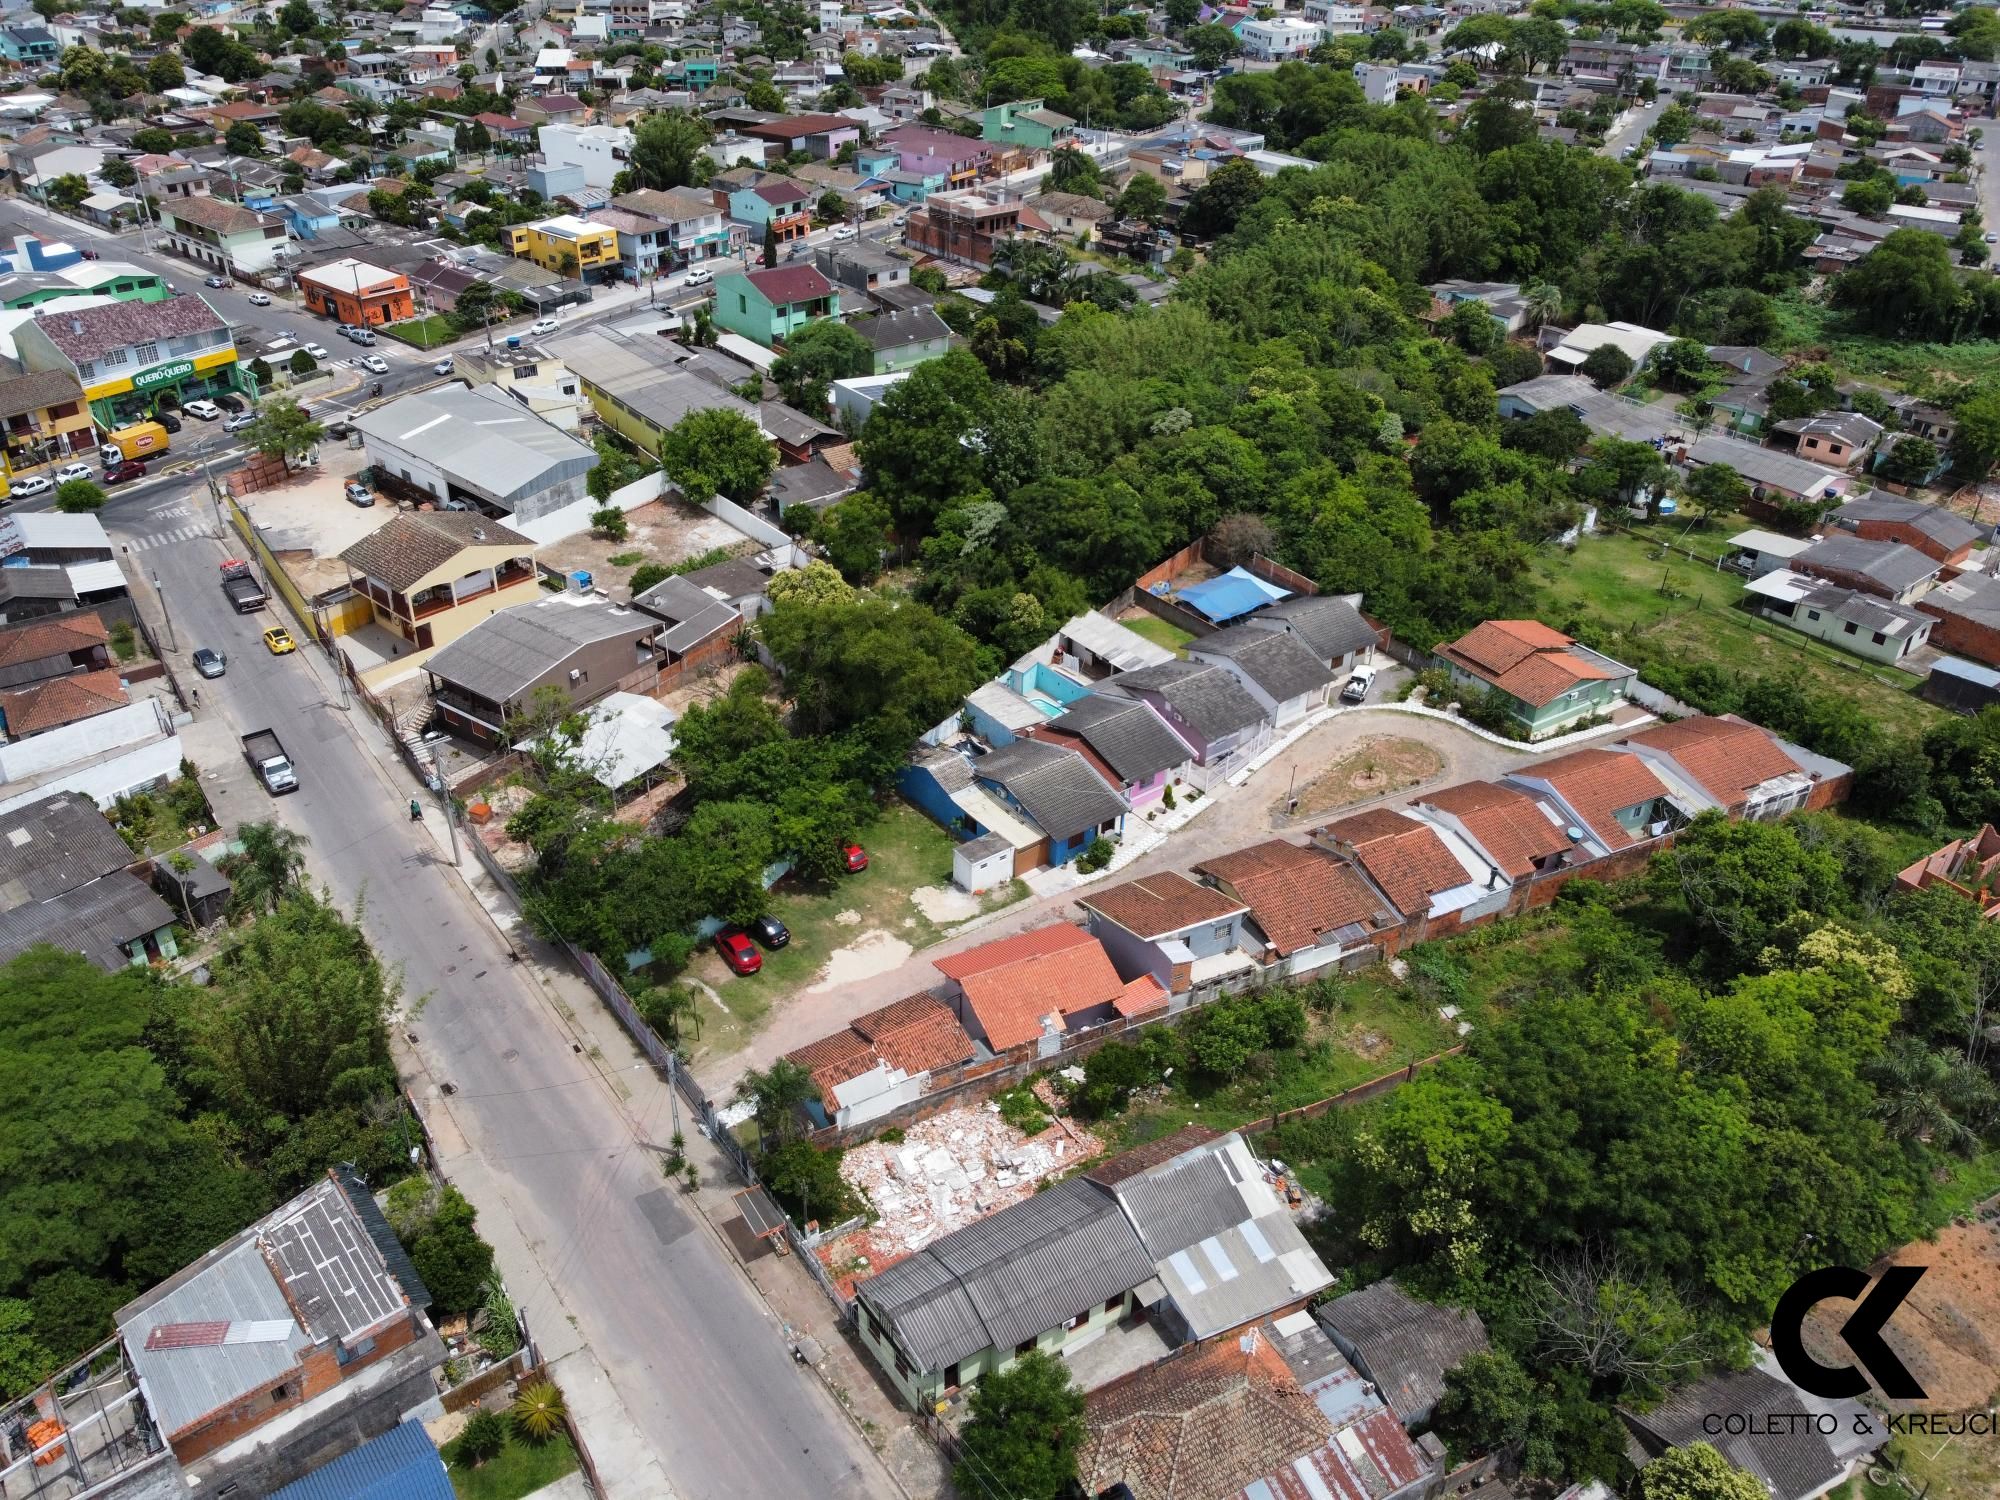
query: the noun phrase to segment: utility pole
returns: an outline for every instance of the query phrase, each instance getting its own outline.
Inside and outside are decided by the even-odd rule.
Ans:
[[[441,809],[448,833],[453,862],[455,867],[460,863],[454,816],[447,783],[443,775],[438,747],[433,743],[431,760]]]
[[[153,577],[153,585],[160,604],[163,620],[167,628],[170,650],[178,652],[177,639],[167,602],[167,598],[162,581],[156,571]]]

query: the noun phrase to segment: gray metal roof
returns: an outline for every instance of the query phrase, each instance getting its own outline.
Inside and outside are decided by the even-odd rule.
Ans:
[[[922,1371],[937,1371],[991,1347],[1006,1352],[1139,1285],[1153,1274],[1153,1262],[1112,1194],[1085,1179],[1076,1177],[944,1237],[856,1287],[858,1297],[891,1334],[898,1348]]]
[[[425,665],[426,671],[476,697],[503,704],[584,647],[627,634],[637,639],[660,629],[653,616],[600,601],[556,596],[498,611],[437,652]]]
[[[1922,595],[1923,613],[1961,618],[1973,623],[2000,628],[2000,580],[1984,575],[1967,573],[1943,583]]]
[[[712,596],[684,576],[673,576],[633,597],[632,603],[637,609],[666,621],[669,627],[660,638],[661,644],[676,654],[683,653],[721,630],[741,624],[741,617],[733,606]]]
[[[1872,491],[1866,495],[1847,501],[1832,514],[1833,523],[1852,527],[1866,521],[1880,521],[1907,525],[1919,531],[1949,551],[1978,542],[1988,533],[1969,519],[1939,506],[1914,501],[1881,491]]]
[[[6,962],[40,943],[83,955],[111,973],[129,966],[130,957],[117,946],[172,925],[176,916],[163,900],[129,872],[120,870],[42,901],[28,903],[0,913],[0,962]]]
[[[1282,627],[1298,637],[1324,665],[1377,644],[1378,632],[1368,624],[1356,607],[1337,595],[1299,596],[1273,602],[1247,617],[1243,624],[1263,628]]]
[[[155,1419],[169,1438],[240,1396],[273,1382],[297,1365],[300,1353],[318,1343],[354,1338],[406,1309],[403,1295],[346,1196],[333,1180],[321,1181],[118,1313],[117,1322],[128,1358],[139,1375]],[[175,1324],[231,1324],[226,1342],[182,1342],[171,1347],[147,1348],[154,1330]]]
[[[694,412],[718,409],[729,410],[760,426],[760,411],[712,380],[685,367],[677,346],[659,337],[623,339],[593,329],[551,342],[548,349],[579,377],[658,430],[666,431]]]
[[[1292,634],[1244,624],[1231,626],[1186,643],[1184,648],[1193,657],[1214,656],[1229,660],[1275,701],[1281,703],[1329,686],[1334,678],[1314,651]]]
[[[370,444],[408,453],[437,468],[457,483],[502,506],[588,472],[597,462],[596,451],[542,419],[495,386],[468,387],[454,383],[397,399],[356,419],[354,424]]]
[[[1665,1447],[1709,1441],[1731,1462],[1756,1474],[1779,1500],[1797,1500],[1820,1492],[1837,1478],[1843,1468],[1826,1441],[1813,1427],[1806,1406],[1792,1388],[1758,1369],[1720,1374],[1674,1392],[1656,1407],[1642,1414],[1623,1412],[1627,1422]],[[1718,1436],[1708,1431],[1710,1413],[1740,1414],[1753,1419],[1758,1435]]]
[[[1489,1349],[1485,1325],[1472,1310],[1416,1301],[1391,1280],[1385,1280],[1336,1299],[1316,1312],[1321,1323],[1356,1349],[1367,1374],[1389,1404],[1405,1421],[1430,1409],[1443,1392],[1443,1376],[1468,1355]]]
[[[1817,609],[1845,622],[1853,622],[1858,628],[1893,636],[1905,636],[1934,621],[1931,617],[1915,609],[1836,584],[1826,584],[1805,594],[1799,602],[1801,606]]]
[[[1939,572],[1939,563],[1904,543],[1873,541],[1848,535],[1834,535],[1817,542],[1790,561],[1794,569],[1827,568],[1866,577],[1899,594]]]
[[[976,778],[1002,786],[1050,837],[1066,839],[1122,815],[1129,810],[1122,796],[1108,785],[1081,755],[1073,750],[1033,740],[1018,739],[980,759],[972,768]]]
[[[1197,732],[1209,740],[1248,728],[1266,719],[1265,711],[1228,669],[1212,663],[1176,660],[1121,674],[1101,685],[1098,691],[1119,694],[1155,692]]]
[[[135,856],[89,796],[71,792],[55,794],[0,815],[0,913],[28,903],[42,902],[132,864]]]
[[[1155,1261],[1164,1258],[1248,1218],[1244,1201],[1217,1154],[1208,1147],[1196,1147],[1183,1158],[1135,1177],[1118,1188],[1119,1194]]]
[[[1135,700],[1093,695],[1077,701],[1047,725],[1048,729],[1076,734],[1123,778],[1129,781],[1140,780],[1171,767],[1183,764],[1191,758],[1192,751],[1147,704]]]

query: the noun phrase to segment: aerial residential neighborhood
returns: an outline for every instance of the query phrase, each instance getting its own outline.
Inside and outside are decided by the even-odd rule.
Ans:
[[[1026,0],[18,1],[0,12],[0,1500],[660,1500],[1981,1500],[2000,1493],[2000,923],[2000,12],[1980,0],[1833,0],[1814,8],[1589,0],[1043,5]]]

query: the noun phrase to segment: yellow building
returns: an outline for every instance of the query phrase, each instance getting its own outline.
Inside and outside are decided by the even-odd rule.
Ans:
[[[94,458],[97,441],[94,419],[75,378],[63,370],[42,370],[0,380],[0,430],[4,430],[4,455],[0,455],[0,473],[6,480],[79,455]]]
[[[619,250],[617,230],[573,215],[565,215],[507,229],[510,253],[564,276],[577,276],[586,282],[613,280],[619,275]]]
[[[413,673],[430,655],[499,610],[540,599],[533,540],[475,511],[401,513],[342,553],[354,592],[368,602],[371,618],[340,631],[341,646],[363,683],[376,690]]]

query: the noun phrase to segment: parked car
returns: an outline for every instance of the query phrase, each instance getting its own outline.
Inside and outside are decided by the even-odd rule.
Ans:
[[[377,341],[374,332],[367,328],[357,326],[353,327],[343,327],[342,332],[345,337],[352,342],[363,345],[372,345]]]
[[[691,269],[687,274],[684,281],[684,285],[690,287],[697,287],[709,285],[713,282],[714,274],[712,269],[704,266]]]
[[[203,647],[197,649],[192,656],[193,665],[200,676],[211,679],[221,677],[226,672],[226,654],[212,648]]]
[[[541,318],[532,323],[529,330],[531,336],[545,336],[554,334],[558,331],[559,325],[556,320],[549,318]]]
[[[225,412],[240,413],[246,410],[246,404],[243,398],[232,393],[223,392],[217,395],[214,400]]]
[[[204,399],[196,399],[184,403],[183,410],[189,415],[204,421],[215,421],[223,415],[221,408],[211,401]]]
[[[330,357],[326,348],[314,342],[307,342],[301,346],[305,352],[317,361],[324,361]]]
[[[349,502],[359,507],[372,507],[375,503],[374,493],[365,486],[355,482],[350,482],[345,485],[344,493]]]
[[[47,492],[53,489],[55,483],[48,475],[33,475],[14,481],[9,488],[8,499],[20,499]]]
[[[65,483],[76,480],[92,480],[96,472],[89,464],[79,462],[64,465],[56,471],[55,478],[58,484]]]
[[[343,420],[336,420],[325,425],[325,432],[327,437],[337,440],[344,440],[352,435],[354,430],[352,424]]]
[[[865,849],[857,843],[848,843],[841,848],[846,870],[851,874],[867,869],[869,859]]]
[[[208,288],[215,289],[226,288],[229,284],[228,278],[218,275],[210,275],[204,279],[203,285]]]
[[[748,931],[765,950],[775,951],[788,945],[790,938],[789,930],[775,916],[763,915],[748,923]]]
[[[232,433],[243,430],[255,424],[258,419],[256,412],[243,412],[231,416],[225,421],[223,431]]]
[[[117,484],[144,477],[147,472],[146,463],[136,460],[128,460],[111,466],[104,470],[102,478],[106,484]]]
[[[388,373],[389,368],[385,360],[375,355],[368,355],[360,358],[359,365],[371,373],[381,375]]]
[[[758,972],[762,965],[762,955],[741,928],[727,925],[716,932],[713,941],[717,951],[729,967],[738,975],[747,976]]]
[[[270,654],[277,655],[288,654],[296,651],[296,644],[286,628],[282,626],[276,626],[263,631],[262,638]]]
[[[438,375],[450,375],[456,366],[453,357],[447,356],[435,362],[432,367],[434,373]]]
[[[1364,699],[1380,669],[1373,666],[1357,666],[1339,694],[1339,701],[1345,704],[1360,704]]]
[[[80,256],[86,260],[97,260],[99,257],[99,252],[90,248],[83,248],[79,250]]]
[[[155,419],[166,429],[169,434],[177,434],[181,432],[182,426],[177,416],[170,412],[163,410],[157,413]]]
[[[267,307],[273,304],[270,294],[260,291],[254,291],[248,294],[247,299],[250,305],[260,307]]]

